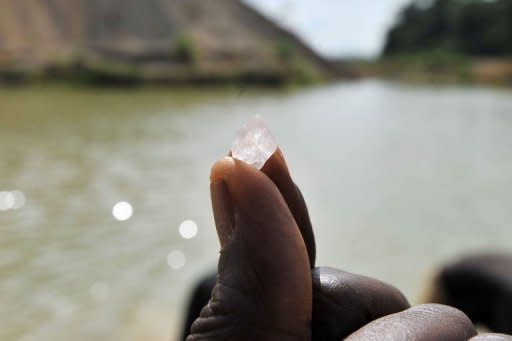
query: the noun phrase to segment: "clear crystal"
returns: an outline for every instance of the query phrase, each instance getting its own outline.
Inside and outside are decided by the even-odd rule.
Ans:
[[[231,151],[233,157],[257,168],[261,169],[265,163],[277,149],[277,145],[272,135],[260,116],[259,115],[254,117],[243,127],[239,130],[232,144]]]

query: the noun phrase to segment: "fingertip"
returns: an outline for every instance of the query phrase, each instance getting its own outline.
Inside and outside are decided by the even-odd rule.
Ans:
[[[211,169],[210,176],[210,183],[216,183],[222,180],[226,180],[233,173],[235,164],[235,160],[230,156],[226,156],[214,163]]]
[[[283,175],[290,177],[288,167],[283,154],[279,147],[278,147],[274,153],[270,156],[261,169],[261,171],[265,173],[270,176],[270,175],[274,174],[282,176]]]

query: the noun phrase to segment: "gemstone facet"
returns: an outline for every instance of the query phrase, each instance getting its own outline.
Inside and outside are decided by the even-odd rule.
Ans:
[[[265,163],[277,149],[277,145],[271,133],[259,115],[257,115],[251,119],[248,123],[239,130],[232,144],[231,151],[233,157],[257,168],[261,169]]]

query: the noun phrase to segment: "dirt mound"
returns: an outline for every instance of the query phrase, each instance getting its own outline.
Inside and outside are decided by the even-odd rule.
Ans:
[[[271,72],[285,69],[298,60],[320,74],[328,74],[330,65],[299,39],[238,0],[217,0],[213,1],[195,0],[4,0],[0,2],[0,64],[42,65],[77,56],[141,64],[149,71],[157,74],[174,73],[173,69],[189,65],[203,76],[223,72],[236,72],[249,70]]]

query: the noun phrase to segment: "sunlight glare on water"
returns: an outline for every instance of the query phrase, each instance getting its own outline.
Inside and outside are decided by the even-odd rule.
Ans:
[[[13,208],[15,203],[15,199],[13,194],[11,192],[7,191],[1,191],[0,194],[0,211],[6,211]]]
[[[174,270],[178,270],[185,266],[186,262],[186,258],[182,251],[177,250],[173,250],[168,254],[167,258],[167,262],[170,268]]]
[[[192,220],[185,220],[180,224],[179,228],[179,232],[182,238],[186,239],[190,239],[195,238],[198,232],[198,227],[196,223]]]
[[[23,192],[19,190],[14,190],[12,191],[0,191],[0,211],[5,211],[9,210],[14,209],[14,210],[22,208],[25,204],[26,200],[25,196]]]
[[[118,202],[113,206],[112,213],[115,219],[119,221],[125,221],[131,218],[131,217],[133,213],[133,209],[131,204],[127,202]]]

